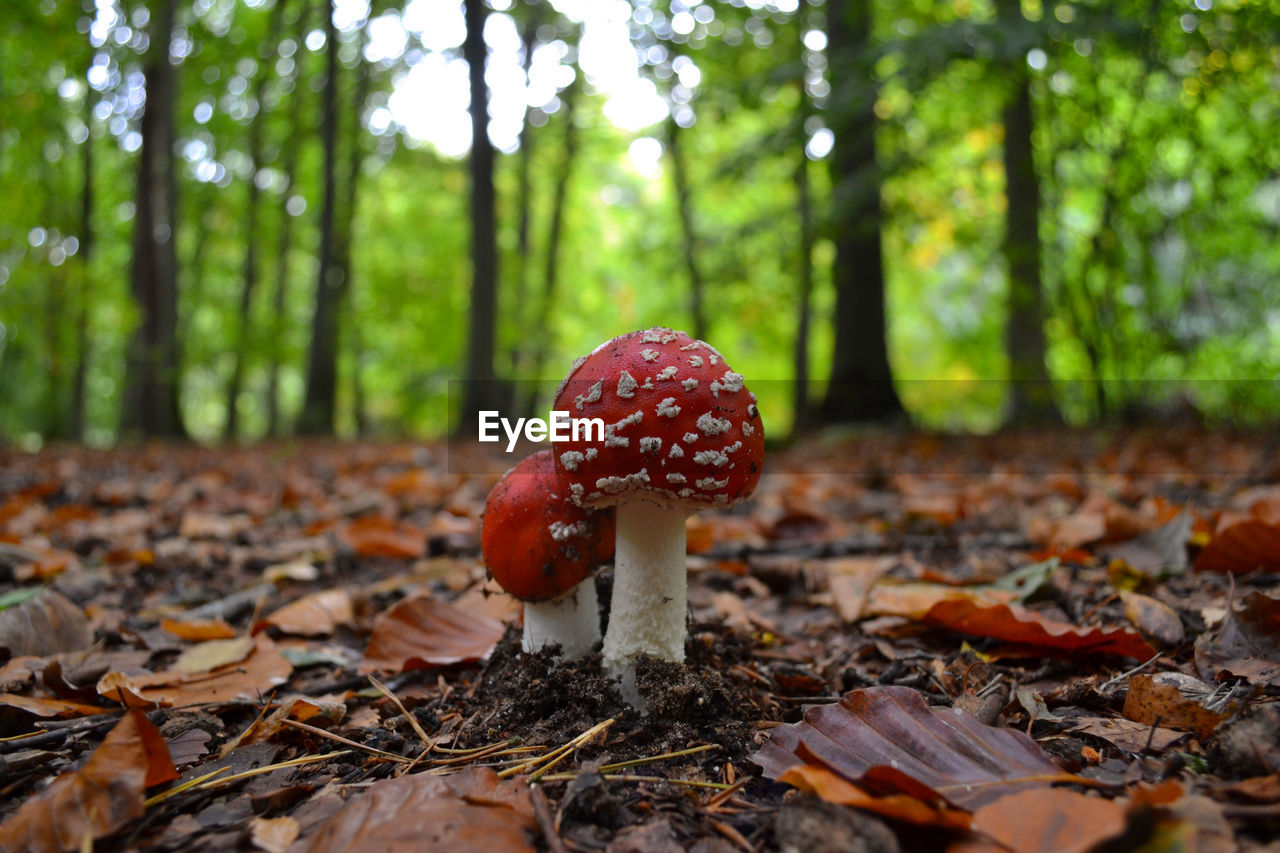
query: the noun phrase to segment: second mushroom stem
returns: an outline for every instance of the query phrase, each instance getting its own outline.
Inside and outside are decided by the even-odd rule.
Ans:
[[[683,662],[686,631],[687,580],[685,510],[665,507],[641,499],[617,504],[615,567],[609,619],[602,650],[605,670],[621,680],[623,696],[638,705],[635,689],[635,657],[642,653],[664,660]]]

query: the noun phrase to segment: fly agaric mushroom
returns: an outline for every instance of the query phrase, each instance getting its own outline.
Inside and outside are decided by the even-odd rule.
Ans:
[[[525,603],[522,648],[529,653],[558,643],[565,658],[572,659],[586,655],[600,639],[599,616],[595,584],[592,573],[598,564],[612,555],[614,534],[613,513],[581,508],[568,499],[568,486],[559,480],[550,449],[531,455],[507,472],[487,497],[482,530],[482,554],[489,573],[509,594]]]
[[[755,398],[714,348],[679,331],[656,328],[626,334],[605,343],[575,364],[557,392],[554,409],[568,411],[571,418],[601,418],[605,424],[603,442],[578,433],[555,447],[555,462],[574,502],[586,508],[616,507],[616,553],[611,609],[602,651],[605,669],[621,679],[624,697],[639,706],[634,680],[634,661],[639,654],[682,663],[686,633],[686,516],[700,509],[729,507],[750,495],[759,479],[764,453],[764,436]]]

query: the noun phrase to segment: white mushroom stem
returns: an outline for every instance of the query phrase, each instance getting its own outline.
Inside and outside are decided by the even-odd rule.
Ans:
[[[683,662],[685,656],[687,581],[685,509],[660,506],[642,499],[620,502],[616,508],[616,544],[613,586],[608,626],[603,643],[603,664],[605,671],[621,680],[623,696],[638,706],[634,685],[636,656],[643,653],[666,661]]]
[[[590,576],[563,595],[549,601],[525,603],[522,647],[525,652],[534,652],[554,644],[559,644],[563,658],[571,660],[586,656],[601,639],[595,578]]]

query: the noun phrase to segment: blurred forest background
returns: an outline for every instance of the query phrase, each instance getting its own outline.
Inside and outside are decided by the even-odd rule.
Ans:
[[[560,379],[572,359],[613,334],[651,325],[672,325],[712,341],[750,381],[781,380],[760,401],[771,430],[907,416],[927,428],[990,429],[1010,421],[1107,422],[1189,406],[1218,423],[1263,423],[1280,412],[1280,0],[701,0],[19,0],[0,10],[0,440],[33,447],[50,438],[106,443],[125,436],[189,436],[206,442],[292,434],[437,435],[447,430],[449,380],[465,376],[529,409],[529,378]]]

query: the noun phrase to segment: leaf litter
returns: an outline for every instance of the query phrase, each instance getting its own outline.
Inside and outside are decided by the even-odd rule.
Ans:
[[[510,463],[499,457],[467,476],[447,473],[435,447],[314,445],[208,450],[192,448],[58,449],[33,456],[0,451],[0,614],[60,595],[53,612],[85,626],[62,648],[18,644],[0,659],[0,838],[29,837],[35,807],[46,809],[37,830],[50,849],[199,849],[385,849],[431,837],[459,849],[760,849],[861,838],[874,849],[1079,849],[1193,841],[1251,849],[1274,835],[1280,766],[1274,540],[1280,470],[1263,437],[1121,431],[1105,436],[1012,434],[996,440],[892,434],[798,447],[773,459],[754,501],[730,513],[704,513],[689,524],[691,629],[684,665],[642,661],[639,678],[650,712],[639,716],[616,697],[594,656],[566,664],[520,652],[512,602],[486,584],[475,538],[485,492]],[[72,817],[50,799],[100,773],[111,755],[115,799]],[[157,750],[119,732],[147,724],[183,772],[169,782],[146,778]],[[46,640],[47,631],[10,628],[10,637]],[[609,568],[598,578],[607,602]]]

